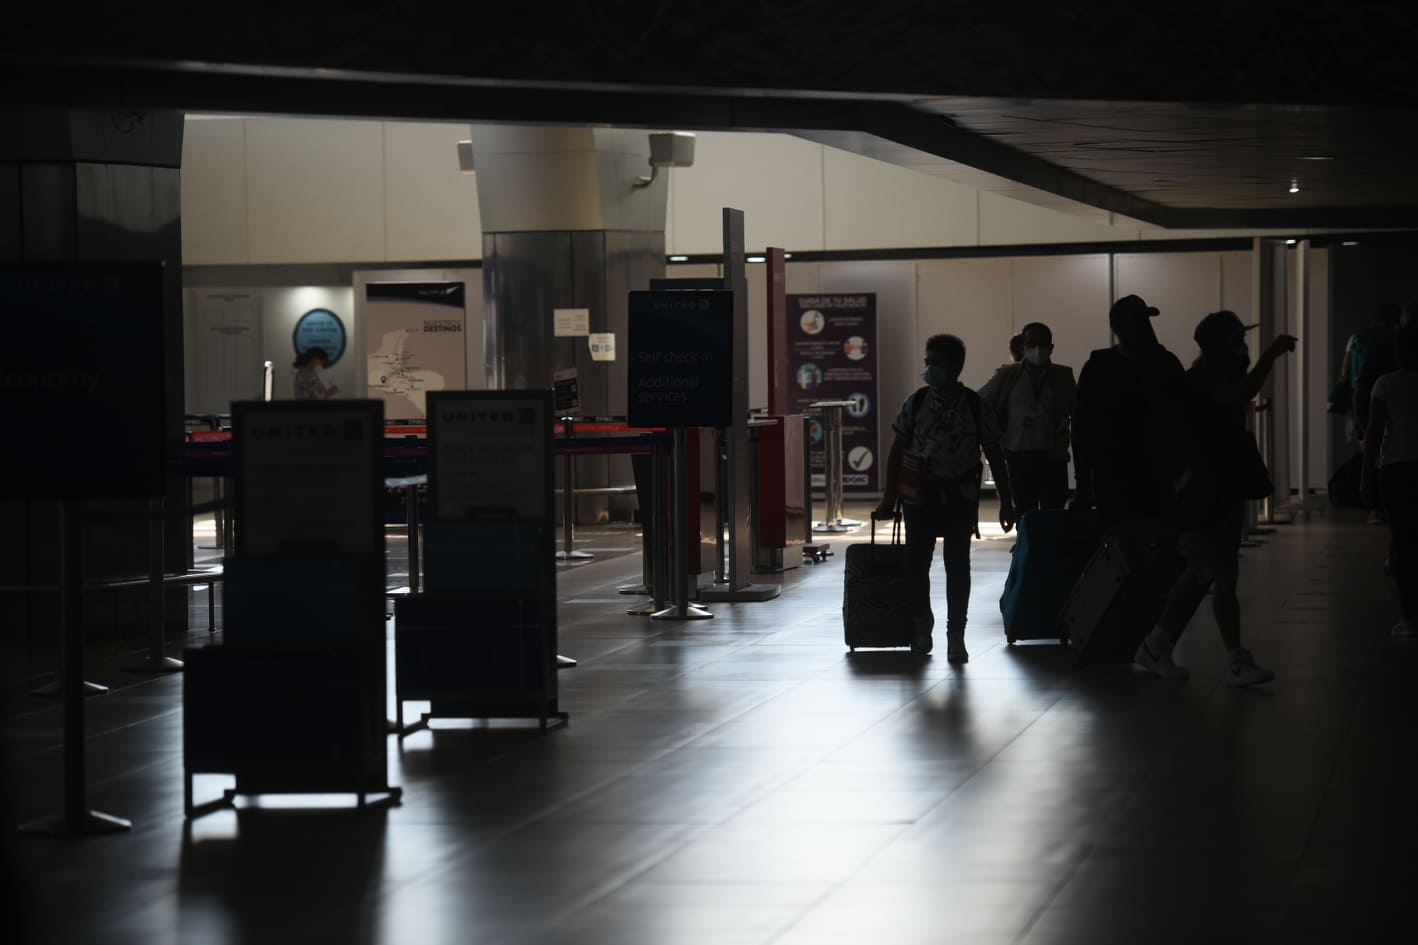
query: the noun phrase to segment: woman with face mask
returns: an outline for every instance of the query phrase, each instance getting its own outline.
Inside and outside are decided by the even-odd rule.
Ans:
[[[1193,334],[1202,354],[1186,375],[1186,451],[1192,462],[1179,481],[1180,547],[1188,566],[1171,590],[1159,622],[1139,646],[1134,661],[1165,679],[1187,679],[1189,671],[1173,662],[1172,649],[1210,589],[1216,621],[1228,654],[1225,682],[1240,687],[1273,681],[1275,673],[1257,664],[1249,651],[1242,646],[1237,588],[1239,548],[1245,526],[1245,502],[1251,497],[1247,471],[1254,467],[1255,445],[1246,427],[1245,411],[1262,387],[1277,360],[1295,349],[1296,338],[1279,335],[1251,366],[1246,336],[1248,329],[1232,311],[1218,311],[1203,318]],[[1257,476],[1266,478],[1263,462]]]
[[[1077,388],[1073,370],[1068,366],[1052,363],[1053,337],[1049,326],[1036,322],[1024,326],[1022,358],[1020,363],[1002,365],[978,393],[993,407],[1003,434],[1003,447],[1018,515],[1037,509],[1062,509],[1067,502],[1071,419]]]

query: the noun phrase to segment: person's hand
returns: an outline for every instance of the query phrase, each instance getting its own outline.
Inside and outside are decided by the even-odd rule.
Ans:
[[[1001,499],[999,515],[999,522],[1004,532],[1009,533],[1013,528],[1017,520],[1016,510],[1011,498],[1006,497]]]
[[[1269,357],[1273,359],[1296,350],[1298,338],[1285,334],[1280,334],[1273,340],[1266,353]]]
[[[883,499],[879,505],[871,513],[873,519],[878,521],[885,520],[890,520],[895,518],[895,503]]]

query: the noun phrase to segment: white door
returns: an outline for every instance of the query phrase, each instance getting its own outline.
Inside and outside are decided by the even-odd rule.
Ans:
[[[199,351],[199,376],[196,411],[206,413],[228,413],[233,400],[259,400],[262,396],[262,372],[260,327],[261,299],[254,293],[199,290],[196,301],[196,317]]]

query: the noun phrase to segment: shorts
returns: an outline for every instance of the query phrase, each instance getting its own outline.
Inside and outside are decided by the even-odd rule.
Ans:
[[[1179,549],[1185,558],[1191,571],[1202,584],[1209,585],[1220,578],[1236,579],[1239,567],[1239,552],[1246,523],[1245,502],[1239,502],[1228,508],[1219,521],[1205,526],[1182,531],[1179,538]]]

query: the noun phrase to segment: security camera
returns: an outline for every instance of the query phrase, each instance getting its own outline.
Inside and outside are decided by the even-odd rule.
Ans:
[[[650,153],[649,163],[653,171],[649,176],[637,178],[635,187],[646,187],[654,181],[660,167],[688,167],[693,165],[695,144],[695,134],[683,132],[656,132],[649,135]]]

